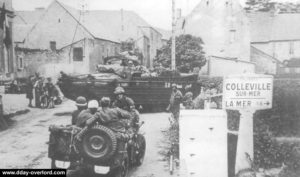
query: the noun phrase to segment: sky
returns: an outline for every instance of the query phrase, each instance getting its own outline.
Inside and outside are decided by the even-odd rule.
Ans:
[[[85,10],[119,10],[121,9],[134,11],[147,21],[152,26],[161,28],[169,30],[171,29],[172,13],[172,0],[58,0],[61,2],[73,7],[77,8],[81,8],[83,3],[85,6]],[[13,8],[16,10],[33,10],[37,7],[46,7],[54,0],[13,0]],[[193,9],[201,0],[175,0],[176,4],[176,8],[180,8],[182,11],[182,15],[189,14]],[[295,2],[300,0],[274,0],[281,2],[290,1]],[[245,0],[239,0],[243,5]]]

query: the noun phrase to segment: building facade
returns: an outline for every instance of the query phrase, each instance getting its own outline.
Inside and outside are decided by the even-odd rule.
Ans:
[[[14,12],[12,6],[12,1],[10,0],[0,0],[0,6],[1,4],[0,10],[0,14],[3,20],[1,25],[3,26],[0,30],[0,80],[13,79],[17,70],[14,54],[14,49],[12,44],[14,40],[13,37],[13,29],[12,31],[13,26]]]
[[[281,62],[283,62],[292,58],[300,58],[300,22],[299,24],[300,14],[298,13],[287,13],[285,14],[273,12],[254,12],[248,14],[251,24],[251,45],[269,55],[277,59]]]
[[[190,34],[196,36],[201,37],[204,43],[204,50],[208,56],[218,56],[224,58],[236,58],[239,60],[250,61],[250,43],[249,22],[247,17],[242,7],[238,1],[232,0],[202,0],[187,17],[183,20],[184,24],[180,24],[179,26],[181,29],[181,33]]]
[[[207,61],[206,65],[201,68],[200,74],[214,76],[224,76],[230,74],[240,74],[246,72],[255,72],[254,64],[250,62],[250,40],[249,21],[243,8],[239,3],[239,1],[231,0],[202,0],[187,17],[178,19],[179,23],[178,22],[176,35],[185,34],[190,34],[194,36],[201,37],[204,43],[204,52],[206,53]]]
[[[18,72],[18,76],[21,77],[32,75],[37,72],[45,76],[58,77],[60,70],[69,73],[79,74],[96,73],[96,65],[103,63],[104,57],[113,56],[120,52],[120,44],[117,39],[114,39],[113,37],[103,25],[99,24],[95,25],[92,19],[85,18],[85,20],[81,22],[82,15],[80,11],[67,6],[55,0],[45,11],[41,16],[36,24],[28,31],[23,40],[19,40],[16,44],[16,52],[17,60],[23,63]]]

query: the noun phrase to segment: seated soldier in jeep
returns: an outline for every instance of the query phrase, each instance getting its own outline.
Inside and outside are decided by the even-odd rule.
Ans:
[[[100,124],[110,128],[111,129],[116,132],[125,133],[127,128],[128,128],[128,124],[125,123],[128,122],[123,120],[125,119],[130,120],[131,118],[131,114],[127,111],[123,110],[119,108],[111,108],[109,107],[110,103],[110,98],[106,97],[103,97],[100,102],[101,106],[96,113],[91,119],[87,120],[87,126],[90,126],[97,122]]]
[[[114,132],[119,133],[125,136],[127,135],[127,133],[126,129],[129,129],[130,122],[132,115],[127,111],[123,110],[119,108],[111,108],[109,107],[110,103],[110,98],[106,97],[103,97],[100,102],[101,106],[93,115],[89,114],[88,118],[85,122],[85,126],[81,131],[81,132],[77,134],[77,139],[80,140],[83,133],[84,132],[91,127],[97,123],[99,123],[99,124],[107,127],[114,131]]]
[[[138,129],[139,117],[139,113],[135,108],[135,104],[133,100],[129,97],[125,95],[125,91],[123,87],[116,87],[114,93],[116,95],[116,99],[113,101],[112,106],[114,108],[119,108],[123,110],[127,111],[132,115],[131,126],[132,128],[137,129]]]

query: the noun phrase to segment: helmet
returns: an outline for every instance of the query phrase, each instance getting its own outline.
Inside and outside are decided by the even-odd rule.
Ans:
[[[125,90],[121,87],[117,87],[114,92],[114,94],[121,94],[125,93]]]
[[[76,101],[76,105],[79,106],[86,106],[87,104],[86,98],[81,96],[80,96],[78,97],[77,97]]]
[[[172,88],[175,87],[177,88],[177,86],[174,82],[171,86]]]
[[[100,101],[100,103],[102,107],[106,107],[110,105],[110,98],[108,97],[102,97]]]
[[[99,106],[98,101],[96,100],[92,100],[88,102],[88,108],[98,108]]]

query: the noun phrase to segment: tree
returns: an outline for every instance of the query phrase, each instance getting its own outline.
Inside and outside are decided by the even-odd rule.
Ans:
[[[266,11],[269,11],[275,9],[275,4],[276,4],[275,2],[271,2],[271,0],[248,0],[246,1],[246,5],[245,9],[247,10],[262,11],[268,12]]]
[[[200,37],[196,37],[188,34],[184,35],[181,35],[177,37],[176,38],[176,66],[179,71],[183,72],[187,72],[192,71],[193,68],[198,67],[200,68],[205,65],[206,61],[205,54],[202,47],[203,43],[202,39]],[[164,67],[170,67],[171,61],[171,39],[169,39],[167,43],[167,45],[165,45],[161,48],[156,60],[157,63],[161,63]]]
[[[122,41],[121,44],[121,52],[128,51],[133,51],[135,49],[134,40],[130,38],[131,39],[125,40],[127,41]]]

